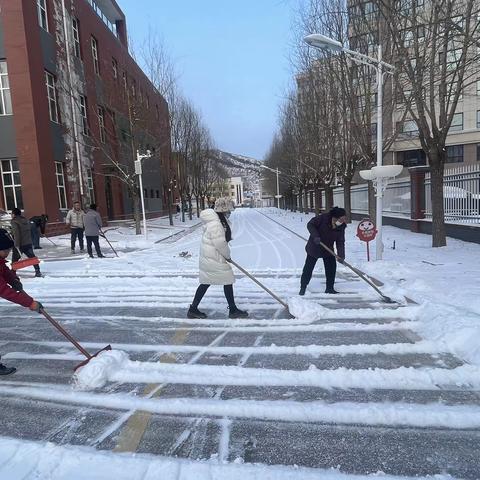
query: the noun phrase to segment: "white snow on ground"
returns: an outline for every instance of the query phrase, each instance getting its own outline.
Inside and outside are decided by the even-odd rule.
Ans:
[[[111,479],[120,480],[250,480],[370,480],[371,476],[344,474],[335,470],[323,470],[293,467],[254,465],[244,465],[239,462],[228,464],[219,463],[217,459],[202,462],[147,455],[114,454],[89,448],[57,446],[51,443],[21,441],[0,437],[0,478],[7,480],[85,480],[85,472],[88,472],[88,480],[97,480]],[[433,477],[415,477],[415,480],[424,480],[428,478],[438,480],[447,480],[452,477],[445,475],[437,475]],[[401,478],[379,473],[375,477],[386,480],[397,480]]]
[[[288,401],[223,400],[204,398],[148,398],[122,394],[87,393],[58,388],[51,389],[45,388],[0,386],[0,393],[6,396],[19,397],[94,407],[115,409],[125,411],[143,411],[165,415],[179,415],[257,419],[287,422],[317,422],[333,424],[393,426],[430,427],[439,427],[454,429],[480,428],[480,409],[474,405],[445,405],[441,403],[418,404],[395,402],[376,403],[372,402],[359,403],[347,402],[328,403],[323,401],[302,402]]]
[[[442,348],[480,366],[480,294],[480,244],[476,244],[448,238],[446,247],[431,248],[431,235],[413,233],[403,229],[388,226],[384,226],[383,237],[385,248],[383,260],[366,262],[366,245],[356,237],[356,227],[359,221],[355,221],[346,229],[346,258],[348,262],[385,283],[381,289],[387,295],[395,297],[403,295],[422,305],[418,318],[420,322],[414,329],[422,336],[440,343]],[[275,209],[265,209],[264,213],[308,238],[306,223],[313,215],[284,212],[279,212]],[[375,251],[375,241],[370,244],[371,253]],[[339,270],[346,271],[346,267],[339,266]],[[480,226],[477,232],[480,238]],[[323,314],[320,307],[319,315]]]
[[[110,350],[101,352],[87,363],[76,371],[74,377],[74,381],[78,389],[90,389],[103,386],[109,379],[112,373],[121,370],[129,360],[128,355],[124,352],[120,350]]]
[[[125,383],[169,383],[209,385],[274,386],[306,386],[330,389],[335,388],[346,389],[353,388],[376,389],[410,389],[425,390],[436,389],[442,386],[463,386],[480,389],[480,367],[467,364],[451,369],[428,367],[421,368],[401,367],[394,369],[348,369],[343,367],[331,370],[320,370],[312,365],[305,371],[285,370],[278,370],[215,365],[193,365],[129,361],[124,352],[114,351],[102,355],[92,360],[77,372],[77,383],[81,388],[89,389],[103,386],[107,380]],[[0,393],[3,391],[0,384]]]
[[[347,260],[385,283],[382,291],[395,298],[411,298],[419,304],[395,309],[385,304],[369,286],[348,281],[338,284],[342,300],[351,296],[370,300],[370,309],[328,309],[318,303],[333,305],[336,299],[323,295],[323,279],[313,279],[305,298],[296,297],[298,285],[287,278],[299,277],[305,257],[304,243],[295,237],[271,242],[271,231],[277,228],[266,219],[255,221],[255,230],[247,220],[254,212],[238,211],[232,216],[233,226],[232,258],[255,274],[263,275],[271,288],[282,292],[296,320],[275,320],[275,306],[265,300],[265,294],[245,278],[240,278],[235,288],[249,298],[246,308],[271,310],[272,318],[235,321],[216,320],[192,321],[163,318],[161,310],[155,318],[129,316],[124,319],[157,322],[159,331],[174,331],[181,322],[192,331],[247,332],[308,332],[416,330],[426,341],[381,345],[311,345],[290,347],[273,345],[247,347],[117,344],[114,351],[103,353],[78,372],[77,385],[83,389],[97,388],[108,381],[143,383],[183,383],[217,385],[247,385],[316,386],[326,388],[397,389],[480,388],[480,246],[450,239],[448,248],[430,249],[431,237],[391,227],[384,227],[385,254],[382,262],[366,262],[365,245],[356,238],[356,222],[347,228]],[[42,280],[28,278],[31,273],[21,272],[25,289],[45,304],[52,314],[57,307],[71,308],[70,314],[55,316],[64,324],[86,322],[86,329],[94,325],[101,332],[101,322],[121,321],[122,317],[75,318],[75,308],[94,303],[97,307],[147,305],[186,309],[185,295],[193,296],[197,283],[200,229],[175,244],[169,237],[185,230],[184,226],[168,227],[166,219],[149,221],[149,240],[134,236],[131,228],[119,227],[106,232],[115,247],[139,249],[133,252],[119,252],[119,257],[102,260],[69,255],[68,237],[53,239],[63,247],[44,250],[42,269],[48,276]],[[13,382],[1,382],[0,395],[129,411],[137,410],[166,414],[379,425],[429,426],[455,428],[480,427],[479,406],[462,405],[383,403],[348,403],[230,400],[179,398],[164,400],[124,394],[105,394],[74,390],[69,386],[51,386],[46,384],[15,386]],[[92,466],[90,478],[167,479],[260,478],[264,479],[357,478],[330,471],[192,462],[144,456],[135,457],[46,444],[0,439],[0,479],[77,479],[87,466]],[[451,352],[467,360],[468,364],[450,370],[435,367],[355,370],[350,369],[289,371],[220,366],[135,362],[129,360],[127,353],[136,351],[230,354],[248,355],[256,354],[346,355],[432,353]],[[55,343],[34,339],[24,343],[58,348],[58,352],[33,355],[18,351],[7,353],[3,358],[79,359],[78,354],[60,337]],[[311,216],[267,209],[263,212],[306,237],[306,223]],[[223,293],[212,287],[201,306],[209,313],[224,307]],[[313,324],[316,320],[364,319],[367,323],[335,323]],[[102,278],[102,291],[89,285],[89,276]],[[92,350],[104,347],[105,343],[86,342],[85,346]],[[376,319],[389,319],[388,323],[372,323]],[[101,240],[105,254],[109,247]],[[61,294],[75,290],[71,297]],[[349,273],[343,266],[338,271]],[[163,243],[151,244],[165,238]]]

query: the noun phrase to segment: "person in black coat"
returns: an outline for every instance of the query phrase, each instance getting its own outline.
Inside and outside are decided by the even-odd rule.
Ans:
[[[329,212],[313,218],[308,222],[307,227],[310,233],[310,236],[306,246],[307,256],[301,278],[301,285],[299,295],[304,295],[307,287],[311,279],[314,268],[318,259],[322,257],[324,265],[326,280],[326,288],[325,293],[332,294],[338,294],[334,287],[336,272],[336,258],[319,244],[323,243],[333,251],[336,243],[337,255],[343,260],[345,257],[345,241],[346,213],[345,209],[338,207],[333,207]]]
[[[48,215],[44,214],[39,216],[35,216],[30,218],[30,222],[32,238],[33,246],[34,249],[41,249],[40,242],[40,237],[45,235],[46,226],[48,222]]]

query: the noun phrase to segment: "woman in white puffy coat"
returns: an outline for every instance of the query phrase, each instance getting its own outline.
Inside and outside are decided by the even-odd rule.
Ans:
[[[230,257],[230,249],[228,243],[232,239],[230,226],[227,219],[231,210],[231,204],[229,198],[218,198],[213,209],[207,209],[201,212],[200,218],[204,224],[204,231],[201,244],[199,264],[200,269],[199,274],[200,285],[197,289],[194,299],[187,313],[187,318],[206,318],[206,314],[198,310],[198,306],[210,285],[223,285],[225,294],[228,304],[230,318],[244,318],[248,316],[247,312],[241,310],[236,306],[233,292],[234,274],[229,263]]]

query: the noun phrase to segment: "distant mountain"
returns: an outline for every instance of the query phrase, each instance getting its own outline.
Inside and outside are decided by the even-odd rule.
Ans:
[[[215,150],[215,155],[223,166],[229,171],[231,176],[251,177],[253,173],[259,174],[259,166],[263,163],[258,160],[248,157],[219,150]]]

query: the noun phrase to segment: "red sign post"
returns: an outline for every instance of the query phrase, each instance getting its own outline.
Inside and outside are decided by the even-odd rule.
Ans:
[[[365,218],[358,224],[356,236],[362,241],[366,242],[367,246],[367,260],[370,261],[369,242],[375,239],[377,232],[377,228],[376,230],[375,225],[370,218]]]

